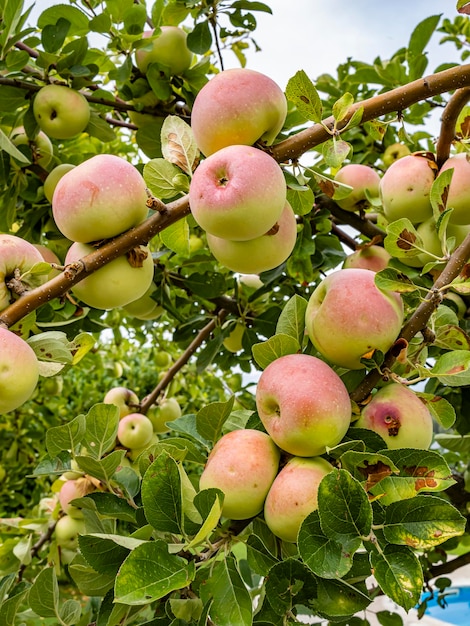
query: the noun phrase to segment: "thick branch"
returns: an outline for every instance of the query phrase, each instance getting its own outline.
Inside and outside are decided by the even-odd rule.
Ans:
[[[362,107],[363,111],[362,122],[370,121],[388,113],[403,111],[411,105],[430,97],[464,87],[470,86],[470,63],[448,69],[430,76],[419,79],[408,84],[385,93],[376,95],[368,99],[351,106],[348,116],[337,125],[338,131],[346,125],[356,110]],[[316,124],[279,143],[272,147],[271,152],[275,159],[281,162],[298,158],[307,151],[331,138],[331,134],[326,130],[325,126],[331,130],[334,126],[334,117],[330,116],[321,123]]]
[[[459,114],[470,99],[470,86],[456,91],[450,99],[443,112],[441,119],[441,132],[436,147],[436,160],[439,170],[444,162],[449,158],[451,145],[456,138],[456,124]]]

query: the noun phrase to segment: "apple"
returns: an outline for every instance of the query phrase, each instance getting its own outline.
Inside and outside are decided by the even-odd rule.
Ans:
[[[55,188],[52,199],[52,210],[55,223],[62,234],[72,241],[86,243],[114,237],[140,223],[147,217],[148,211],[146,203],[148,198],[145,181],[139,171],[124,158],[110,154],[98,154],[81,163],[61,177]]]
[[[103,402],[107,404],[115,404],[119,409],[119,413],[120,419],[133,412],[135,408],[139,406],[139,399],[135,392],[123,386],[117,386],[108,390],[104,397]]]
[[[411,154],[410,149],[405,145],[401,143],[397,142],[386,147],[382,156],[382,161],[386,168],[399,159]]]
[[[351,414],[351,402],[345,385],[339,376],[328,364],[316,357],[306,354],[288,354],[280,357],[271,362],[261,374],[256,389],[256,405],[259,416],[268,434],[281,449],[295,456],[318,456],[341,441],[350,426]]]
[[[52,199],[55,188],[58,182],[63,175],[75,167],[75,165],[68,163],[61,163],[52,169],[49,173],[44,183],[44,194],[47,200],[52,204]]]
[[[359,360],[363,357],[371,355],[376,349],[385,353],[394,343],[401,329],[404,318],[404,309],[400,294],[391,291],[379,289],[375,284],[375,272],[366,269],[354,268],[336,270],[328,275],[319,283],[310,296],[306,312],[306,331],[313,345],[330,363],[349,369],[360,369],[364,367]]]
[[[78,546],[78,535],[85,533],[85,524],[83,520],[74,518],[67,514],[61,517],[60,517],[55,526],[55,538],[58,546],[70,550],[77,550]]]
[[[139,413],[131,413],[121,418],[118,427],[117,437],[122,446],[131,449],[137,449],[142,448],[150,443],[154,433],[152,423],[146,415]]]
[[[196,142],[203,155],[208,156],[227,146],[237,144],[252,145],[259,140],[271,145],[283,127],[287,112],[287,100],[281,88],[269,77],[257,71],[245,68],[234,68],[219,72],[207,83],[202,88],[197,95],[192,108],[191,117],[191,125]]]
[[[417,267],[423,267],[426,263],[437,260],[436,258],[443,258],[444,256],[442,248],[442,244],[438,236],[435,219],[432,217],[419,224],[416,228],[417,233],[422,238],[424,250],[426,251],[416,256],[407,259],[415,262]],[[455,246],[460,245],[470,231],[470,226],[454,224],[449,222],[446,229],[446,238],[455,237]]]
[[[106,310],[123,307],[141,297],[145,294],[153,280],[154,268],[152,256],[148,248],[140,245],[139,250],[146,255],[140,266],[133,266],[125,255],[118,257],[83,279],[72,287],[73,294],[85,304],[94,308]],[[92,246],[82,243],[73,243],[67,252],[65,260],[65,266],[78,261],[95,250]]]
[[[0,234],[0,311],[4,309],[12,303],[18,296],[7,284],[14,278],[18,278],[22,285],[23,289],[29,290],[44,284],[48,279],[47,273],[29,273],[34,266],[39,263],[44,263],[44,259],[40,251],[31,243],[15,235],[4,234]]]
[[[167,369],[171,365],[172,361],[172,357],[170,353],[164,350],[160,350],[154,354],[154,362],[157,367],[163,369]]]
[[[358,420],[353,424],[355,427],[369,429],[381,436],[389,449],[410,448],[429,449],[433,436],[433,420],[431,414],[426,406],[412,390],[402,384],[393,382],[381,387],[372,397],[371,401],[365,405]]]
[[[257,274],[277,267],[287,260],[294,248],[297,236],[297,224],[295,215],[289,203],[286,202],[282,213],[274,227],[260,236],[245,241],[236,241],[216,236],[206,233],[207,244],[211,252],[220,264],[235,272],[250,274]]]
[[[444,298],[443,303],[455,310],[459,319],[464,319],[467,313],[468,307],[464,299],[458,294],[452,291],[449,291],[444,294]]]
[[[446,208],[452,208],[453,210],[448,221],[453,224],[464,225],[470,224],[469,206],[470,200],[470,193],[468,187],[468,182],[470,175],[470,162],[466,153],[459,153],[448,158],[441,167],[440,173],[453,168],[453,174],[448,191]]]
[[[391,255],[381,246],[374,244],[370,245],[366,245],[357,249],[346,257],[343,263],[343,268],[357,268],[368,269],[377,272],[385,269],[388,265]]]
[[[39,131],[35,136],[34,139],[30,139],[26,133],[23,127],[16,127],[11,134],[11,139],[15,146],[27,145],[31,148],[33,163],[34,163],[45,169],[47,169],[53,158],[53,146],[48,136],[43,131]]]
[[[78,477],[80,478],[66,480],[62,485],[59,492],[59,502],[64,513],[74,518],[79,519],[83,518],[83,514],[80,508],[72,504],[71,501],[75,499],[81,498],[95,491],[95,487],[89,479],[85,477]]]
[[[144,31],[143,38],[149,39],[148,45],[137,49],[135,53],[135,61],[138,68],[143,74],[147,73],[150,63],[156,63],[167,68],[170,75],[181,75],[190,67],[193,58],[193,54],[189,49],[187,45],[187,35],[184,30],[176,26],[164,25],[159,28],[161,29]]]
[[[262,511],[265,499],[270,487],[278,472],[280,457],[280,451],[269,436],[264,432],[252,429],[242,429],[232,431],[224,435],[217,441],[209,455],[207,462],[201,475],[199,485],[201,490],[212,488],[220,489],[225,495],[222,510],[222,515],[230,519],[239,520],[246,519],[256,516]]]
[[[122,307],[125,314],[136,319],[143,320],[152,320],[158,318],[163,312],[163,307],[156,302],[152,297],[152,295],[156,290],[156,284],[152,281],[151,285],[144,294],[144,295]]]
[[[239,352],[242,348],[242,341],[246,328],[245,323],[241,320],[237,320],[235,324],[228,322],[232,328],[230,332],[223,342],[223,346],[230,352],[235,353]]]
[[[167,422],[171,422],[181,417],[182,413],[181,407],[178,401],[175,397],[171,396],[162,400],[159,404],[151,406],[147,414],[147,416],[150,420],[152,424],[154,432],[159,434],[167,432],[171,429],[167,426]]]
[[[52,264],[52,263],[61,266],[61,262],[58,256],[51,249],[46,246],[42,244],[33,244],[35,248],[39,251],[45,262]],[[51,267],[51,270],[47,276],[47,280],[49,280],[60,274],[62,270]]]
[[[299,530],[302,523],[307,516],[318,508],[318,490],[321,480],[334,469],[328,461],[321,457],[294,457],[289,460],[276,477],[267,495],[264,506],[264,517],[267,525],[271,532],[284,541],[296,543]]]
[[[431,188],[437,173],[437,167],[434,160],[428,157],[426,153],[414,153],[399,159],[390,165],[381,178],[379,191],[385,217],[389,223],[404,217],[408,218],[413,224],[417,224],[427,219],[433,215],[430,199]]]
[[[77,136],[85,130],[90,120],[90,108],[87,100],[84,95],[77,91],[64,85],[54,84],[49,84],[39,90],[33,100],[33,114],[41,130],[46,133],[49,137],[57,139],[68,139]]]
[[[154,432],[149,442],[147,442],[144,446],[136,448],[128,449],[127,456],[131,462],[135,462],[139,456],[143,453],[147,451],[151,452],[151,446],[158,444],[159,440],[158,435]]]
[[[336,204],[341,208],[348,211],[364,210],[370,207],[369,197],[378,197],[379,193],[380,176],[372,167],[362,164],[352,163],[344,166],[339,169],[334,178],[338,182],[345,184],[352,187],[352,191],[344,198],[335,200]]]
[[[0,327],[0,414],[9,413],[24,404],[33,394],[39,379],[39,367],[38,360],[33,350],[26,341],[6,328]]]
[[[154,108],[160,104],[160,100],[156,96],[153,91],[149,90],[138,96],[134,96],[131,102],[136,108]],[[131,122],[140,127],[155,123],[155,116],[151,114],[138,111],[133,111],[129,110],[128,113]],[[140,79],[145,81],[147,88],[149,87],[148,82],[144,79]]]
[[[232,240],[247,240],[256,238],[268,232],[281,216],[286,202],[286,185],[282,169],[271,156],[259,149],[243,145],[232,145],[222,149],[203,160],[196,169],[190,183],[189,200],[192,215],[202,229],[214,236]]]

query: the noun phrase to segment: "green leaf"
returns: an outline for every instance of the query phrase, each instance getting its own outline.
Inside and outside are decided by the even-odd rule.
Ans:
[[[144,543],[134,549],[123,563],[117,575],[115,585],[115,602],[131,605],[146,605],[165,596],[175,590],[182,589],[191,583],[195,575],[195,566],[194,561],[188,562],[179,556],[169,554],[167,544],[162,540],[157,540]]]
[[[329,619],[351,616],[367,608],[371,601],[365,590],[363,591],[352,585],[342,580],[338,580],[318,579],[317,592],[317,597],[313,599],[311,604],[317,611],[319,615],[326,615]]]
[[[184,548],[190,549],[206,541],[216,527],[221,516],[222,505],[224,496],[222,492],[216,489],[206,489],[196,494],[194,498],[194,504],[204,519],[204,521],[196,534]],[[212,503],[208,512],[206,512],[207,508],[207,500],[210,500]]]
[[[291,297],[284,307],[279,317],[276,327],[276,334],[281,334],[292,337],[297,341],[300,346],[302,345],[304,337],[305,325],[305,313],[308,303],[306,299],[296,294]]]
[[[176,165],[186,174],[191,175],[200,155],[199,150],[196,143],[190,126],[178,116],[168,115],[164,121],[161,130],[161,138],[162,152],[163,156],[167,161]]]
[[[46,447],[51,457],[56,457],[61,451],[68,450],[74,451],[82,442],[84,438],[86,430],[86,420],[84,415],[79,415],[71,421],[60,426],[49,428],[46,433]]]
[[[88,25],[89,20],[85,13],[72,6],[64,4],[58,4],[48,8],[42,12],[38,19],[37,25],[39,29],[43,29],[49,25],[56,25],[60,19],[67,20],[70,24],[70,28],[69,35],[87,35],[89,31]]]
[[[399,545],[407,545],[417,549],[428,549],[440,544],[452,537],[461,535],[465,530],[465,519],[453,505],[439,497],[430,495],[418,495],[414,498],[390,504],[385,511],[384,535],[388,542]]]
[[[212,42],[212,36],[209,25],[209,22],[206,20],[195,25],[191,32],[188,33],[187,40],[188,48],[196,54],[204,54],[211,48]]]
[[[298,110],[309,120],[319,123],[322,119],[322,115],[323,111],[320,97],[312,82],[303,69],[299,70],[288,82],[286,88],[286,95],[287,99],[294,103]]]
[[[454,425],[456,417],[455,409],[451,403],[443,397],[428,393],[421,392],[417,392],[418,396],[426,406],[431,414],[433,419],[441,426],[445,429],[449,429]]]
[[[180,186],[180,179],[178,178],[181,174],[181,170],[175,165],[162,158],[154,158],[144,165],[143,176],[150,191],[156,198],[163,199],[172,199],[181,191]],[[160,234],[163,235],[166,229]],[[178,187],[174,186],[177,182]]]
[[[462,386],[470,384],[470,350],[460,350],[458,351],[453,351],[442,354],[438,357],[434,365],[430,371],[430,375],[437,377],[440,382],[451,387],[458,386]]]
[[[410,279],[410,278],[398,270],[391,268],[387,268],[376,273],[375,278],[375,283],[378,289],[395,291],[399,293],[411,293],[419,289]]]
[[[354,96],[350,93],[346,91],[333,105],[332,112],[333,116],[338,123],[345,119],[348,115],[350,108],[354,103]]]
[[[80,602],[76,600],[69,599],[64,602],[60,608],[59,616],[62,624],[66,625],[75,626],[78,622],[82,614],[82,607]]]
[[[354,552],[349,551],[346,545],[340,543],[334,539],[326,536],[322,530],[318,511],[313,511],[303,522],[300,528],[298,539],[298,545],[299,553],[303,561],[314,574],[322,578],[326,578],[330,579],[343,577],[348,573],[352,566],[353,562]]]
[[[116,575],[122,563],[130,553],[130,549],[126,548],[115,543],[112,539],[95,535],[81,535],[79,538],[79,545],[81,553],[92,568],[101,573]]]
[[[415,228],[408,218],[402,218],[389,224],[386,229],[387,235],[384,240],[384,247],[392,256],[400,258],[415,256],[424,251],[423,246],[423,242]]]
[[[58,611],[59,595],[58,585],[54,567],[46,567],[39,572],[29,592],[28,598],[30,608],[41,617],[55,617]]]
[[[337,169],[341,167],[343,163],[347,158],[352,148],[351,144],[350,144],[344,140],[333,137],[333,138],[325,142],[322,146],[322,154],[326,164],[329,168]]]
[[[463,456],[467,456],[470,452],[470,435],[460,435],[443,433],[439,433],[435,435],[435,440],[440,446],[444,448],[458,453]]]
[[[310,606],[312,597],[316,595],[316,585],[315,578],[311,572],[305,565],[295,558],[285,558],[285,560],[275,564],[270,570],[266,580],[266,595],[273,611],[278,615],[284,615],[289,613],[295,605],[300,604]]]
[[[129,504],[126,500],[113,493],[101,492],[93,492],[86,497],[93,500],[97,510],[101,516],[110,518],[111,519],[118,519],[135,525],[137,518],[137,510]]]
[[[7,599],[0,598],[0,626],[10,626],[17,623],[16,617],[19,612],[23,610],[23,603],[30,587],[30,583],[26,584],[22,583],[24,588],[20,589],[18,584],[15,585],[15,592]]]
[[[108,484],[115,473],[117,468],[121,465],[126,451],[121,449],[113,451],[101,459],[96,459],[91,456],[77,456],[76,460],[81,470],[93,477],[107,484]]]
[[[406,53],[407,62],[409,67],[410,81],[414,80],[420,77],[422,72],[416,72],[416,59],[421,58],[425,48],[438,25],[442,15],[428,16],[416,26],[412,32]],[[423,70],[423,72],[426,65],[425,63]]]
[[[182,506],[181,481],[177,463],[165,452],[161,452],[146,471],[142,481],[141,495],[146,519],[156,530],[178,534],[182,534]]]
[[[268,549],[259,536],[253,534],[249,536],[246,543],[247,549],[247,560],[250,567],[254,572],[261,576],[267,576],[269,571],[273,565],[275,565],[278,561]]]
[[[440,173],[433,182],[430,193],[430,199],[433,210],[434,219],[438,224],[439,219],[446,209],[448,192],[454,170],[451,168]]]
[[[423,588],[424,580],[422,569],[419,560],[412,550],[406,546],[387,545],[383,550],[373,550],[370,555],[371,566],[374,571],[374,576],[383,592],[401,607],[408,611],[417,605]]]
[[[113,449],[115,445],[119,421],[119,409],[115,404],[98,403],[91,407],[86,417],[86,428],[84,440],[84,444],[92,458],[99,459],[107,452]]]
[[[233,408],[235,397],[231,396],[226,402],[215,402],[207,405],[198,411],[196,418],[196,424],[198,433],[206,440],[214,443],[220,438],[223,426],[227,419],[228,419]]]
[[[238,571],[233,557],[227,556],[224,560],[215,562],[207,579],[200,589],[200,595],[205,605],[211,602],[210,614],[212,621],[219,626],[252,626],[252,603],[250,595]]]
[[[362,538],[369,535],[372,523],[372,509],[366,493],[360,482],[353,478],[348,471],[335,469],[324,477],[320,483],[318,493],[318,509],[323,533],[328,537],[345,545],[347,550],[356,550],[362,542]]]
[[[253,357],[259,366],[264,369],[273,361],[282,356],[289,354],[297,354],[301,349],[298,340],[291,336],[283,333],[278,333],[265,341],[252,346]]]
[[[163,244],[172,251],[183,256],[189,256],[189,227],[186,219],[181,219],[167,227],[160,233],[160,237]]]
[[[103,596],[113,587],[115,579],[115,574],[110,573],[106,574],[99,573],[90,566],[86,562],[82,555],[78,554],[70,565],[68,569],[73,581],[81,593],[88,596]]]

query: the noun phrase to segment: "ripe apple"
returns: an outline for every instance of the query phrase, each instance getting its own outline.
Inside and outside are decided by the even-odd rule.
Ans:
[[[470,193],[468,187],[468,182],[470,175],[470,162],[466,153],[460,153],[452,156],[445,161],[440,170],[441,173],[450,169],[454,169],[448,192],[446,208],[453,208],[452,214],[450,215],[449,222],[453,224],[464,225],[470,224],[469,206],[470,204]]]
[[[234,324],[230,322],[232,329],[228,336],[223,340],[223,346],[230,352],[235,353],[239,352],[242,348],[242,341],[246,328],[245,323],[241,320],[237,320]]]
[[[167,68],[170,75],[179,75],[184,73],[190,66],[193,58],[193,54],[187,46],[187,35],[184,30],[176,26],[163,25],[158,31],[152,30],[144,31],[143,38],[149,39],[148,45],[137,49],[135,53],[135,62],[140,71],[144,74],[148,71],[148,68],[151,63],[156,63]]]
[[[139,413],[130,413],[122,418],[119,422],[117,436],[120,443],[125,447],[131,449],[135,449],[142,448],[150,443],[153,435],[153,427],[151,421],[146,415]]]
[[[268,434],[281,449],[293,455],[306,457],[319,455],[340,442],[350,426],[351,414],[351,402],[345,385],[336,372],[321,359],[305,354],[291,354],[277,358],[268,365],[259,378],[256,391],[256,405],[259,416]]]
[[[434,161],[424,154],[420,153],[415,153],[403,157],[394,162],[385,172],[380,180],[380,195],[385,216],[389,223],[404,217],[408,218],[413,224],[417,224],[427,219],[433,215],[430,199],[430,193],[437,171],[437,167]]]
[[[286,185],[282,169],[271,156],[259,149],[243,145],[232,145],[218,151],[207,158],[196,168],[190,184],[189,195],[190,206],[194,218],[201,228],[214,236],[232,240],[247,240],[256,238],[268,232],[280,217],[286,202]]]
[[[214,257],[225,267],[235,272],[250,274],[257,274],[277,267],[287,260],[294,248],[297,236],[297,227],[296,218],[290,204],[286,202],[282,213],[274,227],[260,236],[245,241],[236,241],[216,236],[206,233],[207,244]]]
[[[57,544],[62,548],[70,550],[76,550],[78,547],[78,535],[85,533],[85,524],[83,520],[74,518],[69,515],[63,515],[57,522],[55,528],[55,537]]]
[[[386,147],[386,148],[382,156],[382,160],[386,168],[387,168],[393,163],[397,160],[411,154],[410,149],[405,145],[401,143],[397,142]]]
[[[264,507],[264,517],[267,525],[272,532],[283,541],[296,542],[300,527],[305,518],[318,508],[318,489],[322,478],[334,469],[330,463],[321,457],[297,457],[293,456],[281,470],[275,479],[267,495]]]
[[[222,516],[236,520],[247,519],[255,516],[262,511],[265,498],[278,470],[280,458],[280,452],[270,437],[264,432],[252,429],[242,429],[232,431],[224,435],[217,441],[212,450],[200,478],[200,489],[216,488],[221,490],[225,495],[222,511]]]
[[[107,404],[115,404],[119,409],[120,419],[135,411],[135,408],[139,406],[139,399],[135,392],[123,386],[117,386],[108,390],[104,397],[103,402]]]
[[[15,235],[4,234],[0,234],[0,311],[6,308],[12,301],[18,297],[12,289],[6,285],[14,278],[16,273],[24,288],[27,289],[32,289],[45,283],[48,279],[48,274],[43,274],[29,273],[32,267],[39,263],[43,263],[44,259],[40,251],[31,243]]]
[[[197,145],[203,154],[208,156],[227,146],[237,144],[251,145],[260,140],[271,145],[283,127],[287,112],[287,100],[281,88],[269,77],[259,72],[245,68],[234,68],[219,72],[200,90],[193,104],[191,116],[191,125]]]
[[[32,154],[33,162],[45,169],[47,169],[53,158],[53,146],[48,136],[42,131],[38,132],[34,139],[30,139],[26,133],[23,127],[18,127],[13,130],[11,134],[12,141],[16,146],[25,145],[30,147]]]
[[[18,408],[30,398],[36,387],[39,377],[39,366],[37,358],[32,348],[20,337],[5,328],[0,327],[0,414],[8,413]]]
[[[167,432],[171,429],[167,425],[167,423],[179,418],[182,414],[181,406],[176,398],[172,396],[165,399],[160,403],[151,407],[147,413],[147,416],[150,420],[152,424],[154,432],[159,434]]]
[[[79,519],[83,519],[83,513],[80,508],[72,504],[71,501],[75,499],[81,498],[95,491],[95,487],[89,479],[85,477],[78,477],[80,478],[66,480],[62,485],[59,492],[59,502],[64,513],[74,518]]]
[[[354,211],[362,209],[366,209],[370,207],[369,197],[378,197],[379,191],[380,177],[376,170],[367,165],[352,163],[344,166],[339,169],[334,178],[336,181],[351,186],[352,190],[349,195],[341,199],[335,200],[336,204],[341,208],[348,211]]]
[[[357,268],[368,269],[377,272],[385,269],[388,265],[391,255],[381,246],[374,244],[359,248],[347,256],[343,263],[343,268]]]
[[[433,432],[433,419],[427,407],[411,389],[399,383],[390,383],[378,390],[372,397],[371,401],[362,409],[361,416],[353,425],[357,427],[372,430],[383,438],[388,449],[406,448],[429,449],[432,442]]]
[[[34,97],[33,106],[33,114],[41,130],[46,133],[49,137],[57,139],[69,139],[83,132],[89,123],[90,115],[90,108],[87,100],[84,95],[77,91],[64,85],[50,84],[41,88]]]
[[[57,226],[64,236],[72,241],[86,243],[111,238],[142,222],[147,217],[148,211],[146,203],[148,198],[145,181],[140,173],[133,165],[123,158],[112,154],[98,154],[88,159],[65,174],[58,181],[53,194],[52,205],[53,216]]]
[[[53,263],[60,266],[62,265],[60,260],[58,256],[51,249],[46,246],[42,244],[33,244],[36,249],[40,252],[42,256],[44,261],[48,263]],[[52,268],[47,276],[48,281],[49,280],[61,273],[61,270],[50,267]]]
[[[153,259],[148,247],[140,246],[139,250],[147,254],[140,267],[133,267],[125,255],[118,257],[88,276],[72,287],[73,294],[87,305],[99,309],[107,310],[124,306],[144,295],[152,282],[154,273]],[[82,243],[73,243],[67,252],[65,260],[65,266],[81,259],[95,250],[92,246]]]
[[[337,270],[326,276],[317,286],[311,294],[306,311],[306,328],[308,336],[317,350],[331,363],[349,369],[363,369],[360,359],[378,350],[385,352],[393,345],[400,331],[404,317],[403,303],[399,294],[388,290],[379,289],[374,282],[375,272],[366,269],[353,268]]]
[[[58,182],[63,175],[75,167],[75,165],[68,163],[61,163],[52,169],[49,173],[44,183],[44,194],[47,200],[52,204],[52,199],[55,188]]]

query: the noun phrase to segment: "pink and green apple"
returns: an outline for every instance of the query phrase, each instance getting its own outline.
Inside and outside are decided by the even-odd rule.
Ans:
[[[139,407],[139,399],[135,392],[123,386],[117,386],[108,390],[104,397],[103,402],[106,404],[113,404],[118,407],[120,419],[133,412]]]
[[[225,434],[217,441],[212,450],[200,478],[200,489],[216,488],[221,490],[225,496],[221,515],[230,519],[239,520],[251,518],[259,514],[263,509],[265,499],[278,471],[280,456],[280,451],[269,436],[261,431],[250,429],[240,429]]]
[[[370,207],[369,198],[378,197],[379,193],[380,176],[372,167],[363,164],[351,163],[340,168],[334,177],[336,181],[352,187],[351,192],[345,197],[337,200],[333,197],[340,208],[349,211],[364,210]]]
[[[338,270],[329,274],[319,283],[310,296],[306,312],[306,329],[311,342],[321,355],[331,363],[349,369],[362,369],[361,357],[371,357],[374,351],[379,350],[385,353],[393,345],[399,334],[404,318],[404,308],[400,295],[393,291],[379,289],[375,284],[375,272],[365,269],[352,268]]]
[[[470,175],[470,161],[467,153],[459,153],[448,158],[441,167],[440,173],[452,169],[453,173],[448,191],[446,207],[453,209],[449,219],[452,224],[461,225],[470,225],[470,213],[469,209],[470,203],[470,194],[468,182]]]
[[[351,414],[351,402],[345,385],[336,372],[327,364],[319,358],[306,354],[289,354],[276,359],[269,364],[260,376],[256,391],[256,405],[259,416],[268,434],[281,449],[293,455],[308,457],[323,454],[327,449],[339,444],[350,426]]]
[[[81,509],[73,504],[72,505],[72,500],[84,497],[90,493],[94,492],[96,488],[88,478],[84,477],[78,477],[80,478],[66,480],[62,485],[59,492],[59,502],[64,513],[75,519],[83,519],[83,513]]]
[[[357,249],[346,257],[343,263],[343,268],[356,268],[367,269],[376,272],[380,271],[386,268],[392,256],[386,251],[384,247],[374,244],[371,245],[366,245]]]
[[[269,77],[259,72],[245,68],[234,68],[219,72],[200,90],[194,102],[191,115],[191,124],[197,145],[204,155],[208,156],[227,146],[237,144],[252,145],[259,140],[271,145],[283,127],[287,112],[287,100],[281,88]]]
[[[39,365],[38,360],[33,350],[26,341],[8,329],[0,327],[0,415],[8,413],[20,407],[32,396],[39,379]]]

